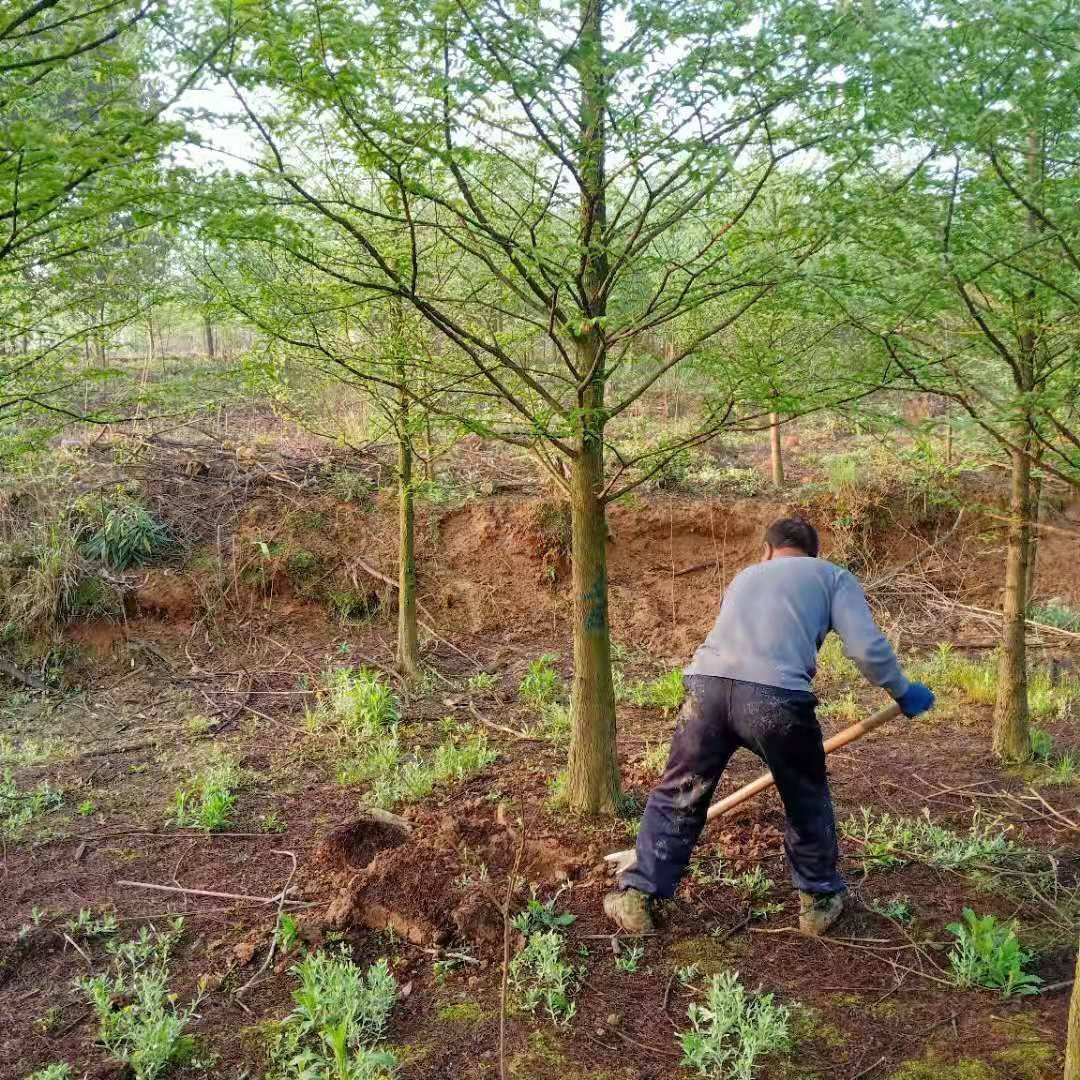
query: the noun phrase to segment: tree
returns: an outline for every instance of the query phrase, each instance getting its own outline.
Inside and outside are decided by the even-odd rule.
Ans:
[[[859,193],[877,211],[864,217],[847,250],[861,255],[862,289],[842,301],[853,321],[875,336],[908,386],[942,396],[958,407],[1008,461],[1011,480],[1003,612],[1004,627],[993,735],[994,752],[1007,761],[1030,757],[1025,642],[1035,497],[1034,468],[1074,486],[1080,482],[1080,458],[1075,355],[1080,307],[1080,181],[1074,165],[1080,148],[1080,130],[1075,111],[1077,12],[1064,0],[1025,0],[972,13],[968,5],[941,0],[909,11],[912,20],[898,24],[888,69],[897,102],[893,133],[910,158],[913,144],[921,148],[913,169],[887,168],[882,184]]]
[[[1080,951],[1078,951],[1076,970],[1076,975],[1071,996],[1068,1025],[1067,1043],[1064,1074],[1064,1080],[1080,1080]]]
[[[572,512],[574,682],[567,797],[585,811],[611,810],[620,800],[608,623],[605,507],[672,455],[743,417],[768,414],[761,381],[730,365],[725,333],[762,298],[795,275],[823,241],[798,204],[771,206],[761,197],[777,185],[800,182],[809,194],[823,175],[836,177],[861,151],[847,89],[824,75],[836,61],[830,47],[857,21],[854,15],[789,0],[761,6],[752,19],[742,7],[660,0],[620,5],[599,0],[546,0],[516,14],[493,0],[474,0],[451,7],[420,0],[357,7],[343,0],[247,3],[223,77],[231,84],[263,153],[241,185],[243,199],[262,196],[236,235],[258,234],[347,283],[359,298],[401,299],[465,356],[501,410],[473,427],[531,450],[570,500]],[[620,423],[679,367],[714,384],[695,431],[632,464],[615,446]],[[267,216],[271,206],[335,230],[353,251],[347,268],[312,252],[311,238],[277,232]],[[436,250],[457,267],[454,275],[430,272]]]

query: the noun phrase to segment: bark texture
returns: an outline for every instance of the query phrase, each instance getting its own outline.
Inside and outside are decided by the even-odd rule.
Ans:
[[[1078,950],[1076,969],[1076,979],[1073,985],[1069,1015],[1066,1055],[1064,1073],[1064,1080],[1080,1080],[1080,950]]]
[[[772,412],[770,418],[771,462],[772,482],[773,486],[778,489],[782,488],[784,484],[784,472],[782,452],[780,418],[778,413]]]

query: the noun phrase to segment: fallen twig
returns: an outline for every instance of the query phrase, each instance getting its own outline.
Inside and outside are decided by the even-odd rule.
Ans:
[[[284,885],[279,894],[278,909],[270,946],[267,956],[258,970],[246,983],[235,991],[234,997],[238,999],[258,981],[271,964],[277,948],[282,915],[288,891],[297,870],[297,859],[294,852],[282,850],[274,850],[273,854],[288,856],[291,860],[291,869]]]
[[[280,893],[269,897],[188,888],[125,880],[118,880],[115,884],[122,887],[135,888],[178,894],[265,904],[271,904],[278,903],[281,899]],[[314,905],[286,899],[284,903],[293,906],[309,907]]]

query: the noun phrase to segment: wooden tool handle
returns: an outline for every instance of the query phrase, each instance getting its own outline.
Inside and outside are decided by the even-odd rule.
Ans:
[[[856,723],[842,730],[824,742],[824,752],[828,754],[862,737],[902,714],[900,708],[895,702],[865,720]],[[750,798],[774,785],[772,773],[765,774],[721,800],[712,804],[707,813],[707,821],[726,815]]]

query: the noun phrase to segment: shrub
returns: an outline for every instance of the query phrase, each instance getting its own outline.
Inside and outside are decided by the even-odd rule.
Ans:
[[[370,479],[364,474],[356,471],[345,469],[335,470],[330,479],[330,487],[335,497],[345,502],[349,502],[363,505],[369,502],[374,490],[374,486]]]
[[[310,954],[292,969],[301,982],[293,994],[295,1010],[278,1025],[271,1041],[269,1077],[273,1080],[312,1080],[332,1077],[336,1080],[383,1080],[397,1073],[397,1060],[390,1052],[376,1048],[385,1033],[399,991],[385,959],[363,971],[344,955],[316,952]]]
[[[329,593],[327,601],[330,612],[340,623],[357,622],[370,618],[378,610],[380,602],[375,594],[363,594],[348,590],[337,590]]]
[[[169,529],[143,506],[129,496],[118,494],[112,500],[96,499],[82,499],[75,506],[76,533],[82,553],[113,569],[124,570],[133,565],[151,560],[161,555],[174,546],[174,539]]]
[[[71,1068],[65,1063],[59,1063],[57,1064],[51,1064],[35,1072],[28,1077],[27,1080],[71,1080],[72,1075]]]
[[[519,684],[518,693],[520,698],[527,703],[539,709],[557,701],[564,692],[563,680],[555,665],[558,658],[551,654],[545,654],[530,662],[525,675]]]
[[[963,987],[982,987],[1000,991],[1004,996],[1031,994],[1037,993],[1042,980],[1038,977],[1022,970],[1032,957],[1020,947],[1013,925],[1001,925],[993,915],[979,917],[968,907],[962,912],[963,922],[951,924],[945,929],[958,940],[949,953],[950,960],[957,985]]]
[[[683,1052],[683,1065],[693,1069],[701,1076],[726,1080],[751,1080],[762,1056],[787,1049],[789,1042],[789,1009],[774,1003],[772,994],[755,997],[748,996],[736,973],[726,972],[711,977],[704,1006],[693,1002],[687,1010],[692,1030],[680,1034],[679,1039]]]
[[[234,790],[241,782],[241,771],[235,758],[220,752],[205,768],[195,775],[189,788],[178,790],[174,797],[174,818],[178,827],[194,827],[204,829],[208,832],[223,831],[230,823],[230,817],[236,801]]]
[[[124,943],[110,942],[107,947],[113,961],[109,972],[81,980],[78,985],[86,995],[98,1019],[98,1040],[112,1056],[129,1067],[136,1080],[153,1080],[171,1066],[190,1058],[195,1049],[194,1039],[184,1031],[195,1017],[200,997],[180,1009],[168,988],[170,954],[182,931],[182,920],[176,920],[170,932],[162,934],[152,927],[143,927],[138,938]]]
[[[844,834],[861,843],[864,867],[868,870],[888,868],[914,861],[945,869],[958,869],[976,863],[993,863],[1018,853],[1016,848],[994,821],[983,826],[976,815],[967,834],[961,835],[933,823],[927,814],[918,819],[893,818],[887,813],[876,818],[864,807],[861,818],[850,817],[844,825]]]

